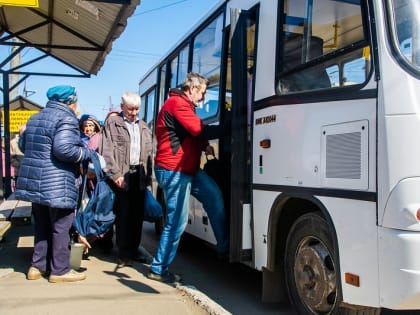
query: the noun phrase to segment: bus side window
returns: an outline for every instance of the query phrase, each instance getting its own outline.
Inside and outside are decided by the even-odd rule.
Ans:
[[[323,64],[304,68],[299,67],[307,62],[323,55],[323,40],[318,37],[312,36],[309,43],[305,42],[301,34],[288,34],[284,39],[283,59],[282,68],[283,69],[280,81],[280,89],[281,93],[295,92],[327,88],[331,88],[331,82]],[[308,52],[303,50],[308,46]]]

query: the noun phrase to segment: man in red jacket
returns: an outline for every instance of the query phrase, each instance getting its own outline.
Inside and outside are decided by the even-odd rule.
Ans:
[[[155,173],[159,186],[163,189],[166,203],[167,219],[162,232],[157,252],[151,265],[148,278],[169,283],[180,282],[180,277],[169,272],[168,268],[175,256],[180,238],[186,227],[188,219],[188,209],[190,193],[202,203],[209,217],[211,225],[217,241],[217,251],[221,254],[225,254],[228,250],[228,239],[225,213],[222,194],[216,183],[200,168],[200,161],[201,153],[209,143],[202,138],[212,138],[211,133],[220,132],[220,130],[214,130],[219,126],[204,126],[201,120],[195,113],[195,108],[204,98],[208,82],[206,78],[196,73],[189,73],[184,80],[180,90],[172,89],[167,100],[158,114],[156,125],[157,150],[155,160]]]

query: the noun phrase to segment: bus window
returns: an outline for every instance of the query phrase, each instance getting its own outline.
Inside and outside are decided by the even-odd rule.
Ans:
[[[331,86],[331,87],[335,87],[340,86],[339,69],[337,64],[334,64],[326,69],[327,74],[328,74]]]
[[[346,63],[344,63],[343,68],[343,76],[342,85],[350,85],[359,84],[364,82],[366,78],[365,75],[365,59],[363,58],[357,58],[359,59],[352,60]]]
[[[219,76],[220,74],[221,46],[222,46],[222,24],[223,20],[222,16],[220,16],[200,32],[194,39],[194,43],[193,62],[192,71],[199,73],[205,76],[209,79],[213,76]]]
[[[331,83],[331,87],[337,87],[349,85],[361,84],[366,81],[370,71],[370,58],[365,56],[371,55],[368,53],[369,49],[364,49],[364,55],[360,57],[360,52],[359,50],[351,54],[347,54],[345,58],[340,58],[339,64],[336,63],[326,68],[326,71],[329,77]]]
[[[408,39],[402,41],[400,45],[400,48],[403,55],[407,60],[411,61],[412,59],[412,38],[408,38]]]
[[[153,133],[154,127],[154,120],[155,92],[155,88],[154,88],[147,93],[141,96],[141,109],[140,118],[144,120],[152,131]]]
[[[184,78],[185,78],[188,72],[188,58],[189,46],[185,46],[179,53],[171,62],[171,75],[170,88],[173,88],[180,87]]]
[[[370,61],[370,56],[365,53],[371,51],[367,48],[367,41],[364,36],[362,13],[359,1],[305,0],[286,0],[284,4],[281,28],[282,32],[281,43],[278,58],[278,74],[279,81],[278,90],[280,94],[341,87],[342,86],[360,84],[366,81],[370,67],[365,63]]]
[[[145,121],[150,129],[153,130],[154,128],[154,112],[155,94],[155,90],[153,89],[147,96],[147,100],[146,104],[147,108],[146,113],[146,119]]]
[[[221,63],[222,32],[223,18],[221,14],[199,33],[194,39],[193,62],[192,67],[192,71],[202,74],[209,80],[209,84],[204,102],[198,106],[197,113],[202,120],[214,117],[218,114],[219,102],[220,79]]]
[[[418,0],[393,0],[387,3],[391,3],[391,7],[388,16],[390,19],[391,32],[395,35],[392,36],[393,44],[397,59],[414,71],[418,76],[420,69],[420,33],[418,27],[420,21],[420,17],[419,13],[420,9],[420,4]]]
[[[196,108],[196,114],[202,119],[203,119],[216,116],[218,112],[218,107],[219,91],[220,90],[209,87],[207,90],[205,97],[205,100],[199,104]]]
[[[159,109],[162,107],[166,99],[165,91],[166,85],[166,69],[165,65],[164,65],[160,67],[160,73],[159,92]]]
[[[188,55],[189,50],[189,46],[187,46],[180,51],[179,55],[179,59],[178,78],[177,85],[178,87],[181,86],[182,82],[186,76],[188,72],[188,59],[189,53]]]
[[[177,87],[178,77],[178,56],[171,61],[171,73],[170,88],[174,88]]]
[[[146,114],[146,105],[145,107],[146,101],[146,95],[142,95],[141,98],[141,100],[139,114],[140,119],[145,120]]]

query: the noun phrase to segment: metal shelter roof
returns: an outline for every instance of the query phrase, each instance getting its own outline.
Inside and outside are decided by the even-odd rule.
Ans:
[[[86,74],[97,74],[104,62],[106,55],[112,50],[112,42],[121,35],[127,24],[127,20],[133,13],[140,0],[132,0],[127,4],[108,3],[99,1],[69,0],[39,0],[39,8],[7,6],[0,6],[0,45],[27,47],[34,47],[72,67],[77,69]],[[18,38],[22,43],[13,42],[13,38]],[[14,72],[11,68],[10,74]]]
[[[10,110],[40,110],[44,108],[44,107],[22,96],[19,96],[9,102]],[[0,106],[0,109],[3,109],[3,106]]]

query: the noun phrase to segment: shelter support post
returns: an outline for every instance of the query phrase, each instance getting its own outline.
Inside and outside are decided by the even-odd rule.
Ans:
[[[9,84],[9,71],[3,71],[3,104],[4,108],[3,117],[4,123],[3,127],[4,137],[4,142],[2,145],[2,149],[4,152],[1,157],[2,158],[2,164],[6,167],[2,167],[1,174],[4,179],[3,186],[3,191],[4,199],[6,199],[12,194],[11,183],[11,172],[10,145],[10,114],[9,116],[10,108],[9,104],[10,102],[9,95],[10,91]],[[3,144],[5,145],[3,149]],[[4,156],[4,162],[3,160]]]

